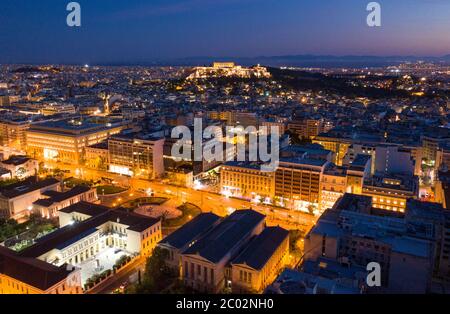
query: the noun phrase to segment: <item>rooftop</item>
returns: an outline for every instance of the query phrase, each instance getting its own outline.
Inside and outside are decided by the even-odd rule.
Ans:
[[[4,247],[0,246],[0,273],[1,273],[44,291],[50,288],[66,278],[72,271],[68,271],[67,265],[63,265],[59,267],[53,265],[37,259],[22,257],[15,252]]]
[[[197,254],[206,259],[214,263],[218,262],[224,258],[235,245],[253,229],[259,224],[264,221],[265,216],[253,210],[240,210],[235,212],[226,218],[198,241],[184,252],[184,254]]]
[[[54,185],[59,183],[58,179],[53,178],[49,178],[39,181],[37,177],[32,177],[20,182],[0,188],[0,194],[4,197],[11,199],[19,196],[24,195],[37,190]]]
[[[169,245],[175,248],[180,249],[184,248],[193,241],[219,223],[221,219],[220,217],[212,213],[202,213],[184,225],[180,228],[163,239],[160,243]]]
[[[85,202],[80,202],[60,211],[68,213],[79,212],[91,216],[89,219],[66,226],[55,231],[37,240],[35,244],[28,248],[20,252],[21,256],[31,257],[36,258],[55,248],[62,248],[75,242],[85,236],[93,232],[104,223],[111,222],[119,223],[128,226],[127,230],[141,232],[149,228],[160,221],[156,219],[134,213],[130,213],[120,209],[112,209],[102,206]]]
[[[294,164],[297,166],[309,166],[322,167],[328,163],[327,160],[318,159],[302,158],[298,158],[292,157],[294,158],[280,158],[280,166],[283,167],[289,167],[289,164]]]
[[[34,202],[33,204],[45,207],[51,206],[52,204],[66,200],[73,197],[84,193],[90,190],[90,188],[86,186],[76,186],[70,190],[65,192],[51,191],[47,191],[41,194],[48,197],[49,198],[40,199]]]
[[[20,155],[21,156],[12,156],[8,159],[0,162],[1,164],[12,165],[16,166],[21,165],[25,163],[30,160],[32,159],[28,157]]]
[[[237,256],[232,262],[232,264],[245,264],[256,270],[261,270],[270,258],[285,239],[289,237],[289,232],[283,228],[277,227],[266,227],[262,233],[254,238],[245,249],[242,253]]]

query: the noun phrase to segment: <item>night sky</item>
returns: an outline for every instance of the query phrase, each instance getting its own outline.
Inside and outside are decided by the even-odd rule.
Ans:
[[[366,24],[366,6],[369,0],[120,0],[78,0],[82,8],[82,28],[69,28],[66,24],[68,0],[0,0],[0,63],[75,63],[144,62],[194,56],[243,57],[308,54],[355,55],[399,55],[438,56],[450,54],[450,0],[379,0],[382,7],[382,27],[370,29]]]

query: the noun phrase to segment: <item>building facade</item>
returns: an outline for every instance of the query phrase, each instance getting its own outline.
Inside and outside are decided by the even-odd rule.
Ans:
[[[121,136],[114,136],[108,140],[108,148],[109,170],[111,172],[133,176],[138,176],[152,179],[161,177],[164,173],[163,149],[164,145],[164,139],[143,138],[136,138],[132,136],[119,135]]]
[[[248,198],[260,197],[262,201],[266,198],[272,199],[275,194],[275,173],[261,171],[261,165],[243,162],[229,162],[220,167],[220,190],[222,194],[232,196]]]
[[[96,123],[92,122],[72,119],[73,120],[63,120],[50,122],[39,124],[34,124],[31,128],[27,130],[27,151],[30,157],[42,160],[57,161],[73,164],[84,164],[85,160],[85,148],[103,141],[112,135],[119,133],[125,127],[120,123]]]

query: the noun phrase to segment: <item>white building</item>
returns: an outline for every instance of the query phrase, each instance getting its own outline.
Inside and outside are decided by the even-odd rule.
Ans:
[[[33,203],[43,197],[43,193],[49,191],[61,191],[61,184],[56,178],[50,178],[39,181],[36,177],[31,177],[23,181],[19,182],[15,184],[9,185],[0,189],[0,218],[10,219],[10,218],[18,220],[26,218],[33,209]]]
[[[21,252],[22,256],[38,259],[57,266],[67,263],[74,266],[81,267],[83,262],[96,257],[100,252],[108,248],[114,248],[122,250],[132,255],[149,256],[162,237],[160,220],[128,212],[121,209],[112,209],[103,206],[85,202],[80,202],[59,211],[59,217],[60,229],[37,241],[37,243]]]
[[[82,201],[94,203],[98,201],[97,192],[95,188],[91,188],[86,186],[76,186],[69,190],[64,192],[52,191],[47,191],[41,194],[43,198],[38,200],[33,203],[33,211],[38,212],[44,217],[49,218],[58,217],[59,211],[60,210],[67,207]]]
[[[7,170],[11,173],[11,177],[14,178],[23,179],[37,174],[39,165],[37,160],[24,156],[12,156],[6,160],[0,161],[0,168],[3,168]]]

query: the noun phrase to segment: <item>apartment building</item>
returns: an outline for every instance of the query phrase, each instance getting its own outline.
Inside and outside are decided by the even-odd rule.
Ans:
[[[27,141],[26,132],[30,127],[31,123],[27,120],[4,120],[0,122],[0,145],[15,149],[21,151],[25,151],[27,146]]]
[[[352,143],[351,139],[332,137],[322,133],[315,137],[312,141],[313,143],[318,144],[322,146],[326,149],[332,151],[334,154],[334,158],[333,163],[339,166],[343,165],[344,158],[347,153],[349,147]]]
[[[287,129],[301,138],[312,139],[319,135],[321,133],[328,131],[331,127],[322,119],[304,119],[291,121],[287,124]]]
[[[414,199],[419,197],[419,184],[418,177],[405,175],[389,175],[377,174],[367,178],[365,178],[361,194],[372,197],[373,203],[373,207],[388,210],[404,212],[406,207],[406,201],[409,199]]]
[[[342,167],[337,166],[333,164],[329,164],[325,169],[322,176],[321,185],[320,210],[325,210],[333,207],[336,202],[347,192],[347,169]]]
[[[86,167],[93,169],[106,170],[108,169],[109,161],[108,141],[104,141],[97,144],[92,145],[85,148],[85,158],[86,162],[85,163]]]

